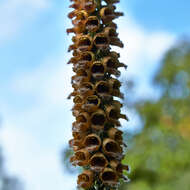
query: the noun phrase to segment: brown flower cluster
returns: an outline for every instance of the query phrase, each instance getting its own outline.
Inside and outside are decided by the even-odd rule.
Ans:
[[[73,64],[73,70],[75,74],[72,78],[72,85],[74,90],[69,97],[73,97],[74,106],[72,112],[76,119],[72,126],[73,139],[69,143],[74,151],[74,155],[70,160],[73,165],[83,166],[84,170],[78,177],[78,186],[87,189],[97,185],[103,189],[104,187],[112,189],[118,185],[120,178],[125,178],[122,171],[128,170],[128,166],[123,165],[121,162],[123,158],[123,146],[122,131],[117,128],[121,125],[119,121],[120,118],[127,119],[125,115],[121,114],[121,110],[122,104],[114,97],[123,98],[123,95],[120,91],[121,82],[117,79],[120,75],[118,68],[122,67],[126,68],[125,64],[119,62],[119,54],[111,50],[111,46],[123,47],[123,44],[120,40],[116,31],[117,27],[113,20],[124,14],[117,11],[115,4],[120,0],[71,0],[73,4],[69,7],[75,9],[67,15],[72,20],[73,28],[67,29],[67,33],[75,33],[74,37],[72,38],[73,44],[69,46],[69,51],[73,51],[73,56],[68,62]]]

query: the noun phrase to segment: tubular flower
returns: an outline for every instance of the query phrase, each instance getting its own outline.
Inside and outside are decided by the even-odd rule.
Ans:
[[[110,49],[113,46],[123,47],[123,43],[119,39],[117,31],[117,26],[113,21],[124,14],[120,12],[117,12],[115,4],[120,0],[104,0],[104,5],[102,0],[69,0],[73,3],[69,7],[74,9],[67,15],[72,20],[73,28],[67,29],[67,33],[74,33],[72,40],[73,44],[69,46],[68,51],[72,51],[73,56],[67,63],[72,64],[75,74],[71,80],[73,91],[68,98],[73,97],[74,105],[72,109],[73,116],[77,119],[72,123],[72,129],[73,139],[69,140],[69,145],[73,148],[74,154],[70,159],[71,164],[80,166],[84,168],[83,173],[79,175],[77,183],[79,188],[88,189],[104,189],[109,190],[117,189],[120,179],[128,179],[123,173],[124,170],[128,171],[129,167],[121,163],[124,154],[123,151],[124,144],[122,136],[123,132],[117,128],[121,125],[119,119],[123,119],[128,120],[127,116],[121,113],[122,104],[114,98],[119,98],[123,99],[124,95],[120,92],[121,82],[116,78],[120,76],[119,67],[127,68],[127,66],[119,61],[120,54]]]

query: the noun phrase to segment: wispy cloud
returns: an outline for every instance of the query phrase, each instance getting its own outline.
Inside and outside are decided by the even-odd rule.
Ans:
[[[155,98],[155,92],[151,84],[151,79],[154,74],[158,68],[163,57],[165,52],[175,43],[176,39],[176,35],[172,33],[165,31],[148,31],[144,28],[136,23],[131,17],[127,17],[119,22],[119,32],[121,40],[125,43],[125,48],[120,50],[121,49],[114,48],[120,52],[121,56],[120,60],[128,65],[128,69],[127,72],[123,72],[122,75],[123,78],[127,78],[127,80],[131,78],[137,82],[138,86],[135,94],[138,96],[150,98],[153,95]]]
[[[70,66],[66,65],[65,60],[70,57],[64,56],[66,57],[53,58],[49,58],[42,63],[40,67],[30,72],[15,76],[12,82],[8,88],[12,92],[15,99],[20,96],[29,101],[28,102],[22,111],[12,105],[7,106],[8,104],[8,100],[0,102],[3,120],[3,127],[1,131],[1,137],[7,159],[8,167],[11,173],[21,176],[25,183],[27,190],[39,190],[44,189],[51,190],[53,189],[60,190],[64,188],[71,189],[75,186],[75,181],[72,176],[63,175],[60,153],[62,148],[68,141],[71,137],[71,128],[72,116],[70,110],[72,106],[71,102],[66,99],[69,93],[72,91],[70,81],[72,74],[72,70]]]

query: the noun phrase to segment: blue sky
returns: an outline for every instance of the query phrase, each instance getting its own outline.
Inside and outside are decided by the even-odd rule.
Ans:
[[[71,177],[62,171],[60,160],[60,153],[62,148],[71,136],[71,123],[73,119],[70,110],[72,106],[72,102],[66,99],[67,95],[72,91],[70,84],[70,78],[72,74],[72,68],[66,64],[70,56],[67,52],[67,48],[70,43],[70,39],[65,32],[65,28],[72,26],[66,16],[69,11],[68,6],[70,1],[50,0],[0,0],[0,108],[0,114],[3,120],[2,127],[0,134],[5,156],[7,161],[6,164],[9,172],[19,176],[25,183],[26,190],[39,190],[44,189],[49,190],[74,189],[76,176]],[[161,0],[156,3],[152,1],[133,0],[129,1],[122,0],[119,9],[125,12],[125,17],[118,20],[119,30],[120,36],[126,46],[123,50],[117,49],[121,54],[121,61],[128,64],[128,71],[122,71],[122,78],[132,78],[137,80],[136,96],[147,97],[154,96],[154,89],[150,84],[150,80],[153,72],[158,68],[160,61],[165,51],[174,43],[178,36],[189,33],[189,29],[188,18],[190,18],[189,7],[190,4],[188,0],[176,1],[167,1]],[[133,112],[127,113],[131,119],[130,124],[123,123],[125,129],[130,126],[135,130],[135,124],[138,120],[137,116]]]

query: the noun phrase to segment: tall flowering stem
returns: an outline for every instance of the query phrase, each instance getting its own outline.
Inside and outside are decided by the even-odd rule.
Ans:
[[[67,33],[75,33],[72,39],[73,44],[69,46],[69,51],[73,51],[73,57],[67,62],[73,64],[73,70],[75,74],[72,78],[72,86],[74,90],[69,97],[73,97],[74,105],[72,111],[73,115],[76,119],[72,126],[73,139],[68,142],[74,151],[74,155],[70,159],[73,165],[83,167],[83,171],[78,177],[77,183],[79,188],[91,190],[110,190],[117,189],[121,179],[128,179],[124,175],[124,170],[128,171],[128,166],[121,163],[124,156],[123,149],[124,145],[122,135],[122,131],[118,129],[121,125],[119,119],[127,119],[126,115],[120,113],[123,105],[116,99],[124,97],[120,90],[121,82],[117,79],[120,75],[118,68],[127,66],[119,61],[120,54],[111,50],[111,46],[117,46],[122,48],[123,44],[118,37],[117,25],[112,21],[124,14],[120,12],[117,12],[115,4],[120,2],[117,0],[69,0],[73,3],[69,7],[75,9],[67,15],[72,20],[73,28],[67,29]]]

